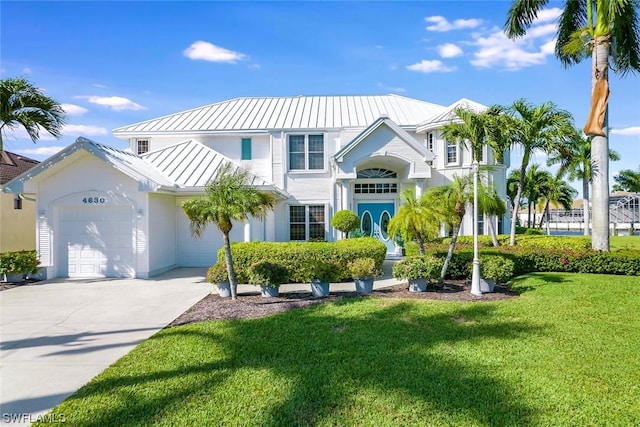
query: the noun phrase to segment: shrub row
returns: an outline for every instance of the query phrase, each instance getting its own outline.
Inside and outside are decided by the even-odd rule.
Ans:
[[[298,282],[307,282],[309,275],[309,266],[314,265],[314,261],[323,261],[336,265],[335,280],[340,281],[351,279],[351,275],[347,267],[349,262],[359,258],[371,258],[375,260],[376,269],[381,270],[385,257],[387,248],[384,244],[373,238],[358,238],[356,239],[345,239],[334,242],[242,242],[232,243],[231,248],[235,269],[240,283],[247,283],[247,272],[249,267],[256,262],[264,260],[286,266],[289,272],[289,281],[293,283]],[[218,251],[218,263],[224,263],[224,248]]]
[[[16,273],[36,273],[38,269],[39,262],[36,250],[29,250],[27,251],[5,252],[0,254],[0,276],[5,274]]]

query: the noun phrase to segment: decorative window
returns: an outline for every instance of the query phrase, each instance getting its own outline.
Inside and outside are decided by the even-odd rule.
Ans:
[[[455,143],[447,142],[447,163],[449,164],[458,163],[458,147],[457,143]]]
[[[325,239],[325,205],[298,205],[289,207],[290,236],[290,240],[294,240],[303,241],[313,239]]]
[[[324,134],[314,134],[312,135],[288,135],[289,170],[324,170]]]
[[[14,209],[17,210],[21,210],[22,208],[22,200],[19,195],[16,195],[14,198]]]
[[[136,141],[137,149],[137,154],[140,155],[145,153],[149,151],[149,140],[145,139],[144,140],[140,139]]]
[[[251,138],[242,138],[241,141],[241,160],[251,160],[252,158],[252,143]]]
[[[433,152],[434,150],[434,137],[433,132],[430,132],[426,134],[425,139],[426,147]]]
[[[354,183],[354,190],[356,194],[386,194],[397,193],[397,183]]]
[[[371,168],[369,169],[365,169],[357,172],[357,178],[362,178],[366,179],[375,178],[397,178],[396,172],[387,169],[379,168]]]

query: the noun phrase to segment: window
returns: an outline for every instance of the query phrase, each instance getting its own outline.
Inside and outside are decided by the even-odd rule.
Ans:
[[[145,153],[149,151],[149,140],[144,139],[146,140],[137,140],[137,154],[140,155]]]
[[[434,150],[434,137],[433,132],[428,132],[425,137],[425,141],[427,148],[433,152]]]
[[[14,209],[17,210],[21,210],[22,208],[22,200],[19,195],[16,195],[14,198]]]
[[[299,205],[297,206],[290,206],[290,219],[290,240],[296,240],[301,241],[313,239],[325,239],[325,205]]]
[[[289,170],[324,170],[324,135],[320,134],[312,135],[288,135],[289,164]]]
[[[447,162],[448,164],[457,163],[458,161],[458,148],[456,143],[449,143],[448,141],[447,146]]]
[[[252,158],[252,147],[251,138],[242,138],[241,141],[241,160],[251,160]]]
[[[397,183],[355,183],[354,190],[356,194],[376,194],[397,193]]]

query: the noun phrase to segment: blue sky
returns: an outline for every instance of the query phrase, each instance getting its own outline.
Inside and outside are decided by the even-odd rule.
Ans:
[[[82,135],[122,149],[127,143],[111,136],[112,128],[236,97],[255,96],[380,94],[391,93],[447,105],[463,97],[485,104],[510,104],[520,96],[535,104],[550,101],[573,113],[577,127],[582,128],[590,105],[590,64],[586,62],[565,70],[553,55],[555,19],[562,3],[552,1],[525,38],[515,43],[506,39],[501,31],[510,1],[349,2],[176,2],[167,1],[59,2],[3,1],[0,7],[0,71],[2,78],[23,76],[45,90],[47,94],[64,105],[69,117],[62,139],[56,140],[45,133],[36,146],[20,131],[6,136],[5,149],[42,160]],[[640,75],[632,75],[622,78],[610,74],[610,145],[623,159],[610,165],[612,174],[621,169],[640,168]],[[512,151],[512,166],[519,166],[519,150]],[[544,157],[533,160],[544,164]]]

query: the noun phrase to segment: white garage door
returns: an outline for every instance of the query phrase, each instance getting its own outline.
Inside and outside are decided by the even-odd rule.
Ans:
[[[61,270],[61,276],[81,278],[108,277],[135,277],[133,249],[134,233],[133,224],[133,210],[131,206],[107,206],[83,207],[65,207],[61,209],[60,216],[59,253],[63,259],[60,260]]]

